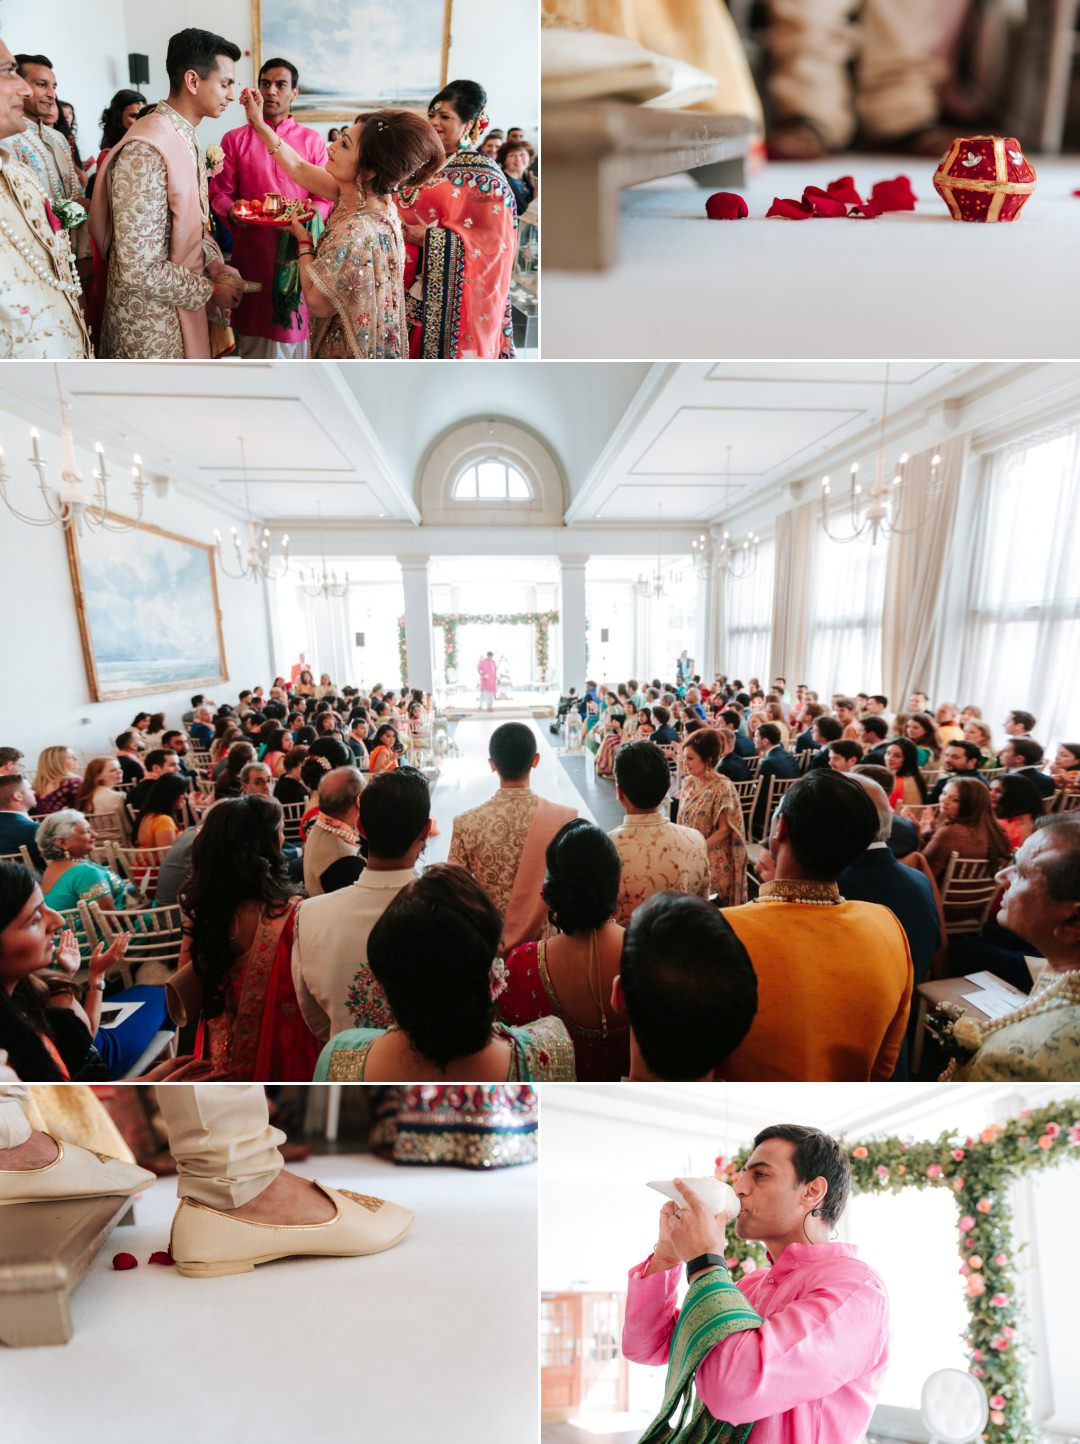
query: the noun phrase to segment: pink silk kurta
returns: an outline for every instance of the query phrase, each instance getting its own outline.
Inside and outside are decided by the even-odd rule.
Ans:
[[[483,658],[478,664],[478,671],[480,679],[480,688],[482,692],[496,693],[497,689],[497,666],[494,660],[489,658]]]
[[[209,181],[210,206],[235,236],[232,263],[245,279],[262,282],[262,292],[247,294],[232,314],[232,326],[238,335],[262,338],[281,343],[296,343],[308,339],[307,307],[301,303],[300,323],[287,328],[274,323],[272,317],[272,285],[279,233],[276,229],[229,224],[228,212],[238,200],[262,199],[267,192],[276,192],[290,198],[309,199],[311,193],[288,177],[250,126],[246,125],[226,133],[221,142],[225,157],[221,171]],[[277,127],[277,135],[313,166],[324,167],[328,158],[324,138],[288,116]],[[326,220],[333,202],[315,198],[312,202]]]
[[[854,1246],[838,1244],[789,1244],[776,1264],[741,1277],[736,1285],[764,1320],[761,1328],[732,1335],[708,1353],[694,1376],[698,1395],[715,1418],[735,1424],[755,1422],[751,1444],[861,1444],[879,1391],[889,1355],[888,1299],[881,1279],[858,1259]],[[681,1268],[642,1277],[649,1260],[630,1271],[622,1349],[630,1361],[665,1366],[678,1311],[676,1301]]]

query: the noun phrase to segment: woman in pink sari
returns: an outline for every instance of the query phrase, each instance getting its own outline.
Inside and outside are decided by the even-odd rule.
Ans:
[[[300,899],[292,894],[282,853],[282,808],[272,799],[252,795],[220,801],[206,814],[192,850],[192,871],[179,896],[185,917],[185,938],[180,964],[192,963],[196,986],[201,985],[200,1018],[196,1054],[212,1061],[216,1076],[232,1081],[311,1081],[320,1046],[301,1016],[291,976],[291,954],[295,915]]]
[[[411,353],[412,358],[472,359],[506,359],[514,355],[509,291],[517,244],[517,210],[510,184],[494,160],[476,150],[488,120],[484,114],[486,91],[474,81],[454,80],[432,99],[428,115],[447,157],[440,171],[419,186],[402,186],[396,196],[407,242],[420,247],[417,272],[407,298]]]

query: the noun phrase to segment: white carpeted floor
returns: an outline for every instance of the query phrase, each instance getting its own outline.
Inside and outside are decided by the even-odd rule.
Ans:
[[[328,1183],[390,1198],[414,1210],[417,1219],[403,1244],[385,1253],[355,1260],[284,1260],[229,1279],[193,1280],[146,1262],[152,1250],[166,1248],[175,1199],[175,1179],[161,1180],[136,1204],[136,1227],[117,1230],[74,1295],[75,1336],[66,1347],[0,1351],[0,1438],[12,1444],[54,1444],[57,1440],[138,1444],[296,1444],[300,1441],[384,1441],[388,1444],[498,1444],[535,1440],[537,1425],[537,1167],[527,1166],[484,1175],[451,1169],[397,1168],[370,1155],[312,1157],[295,1171]],[[141,1264],[135,1271],[116,1272],[110,1262],[118,1251],[133,1252]]]
[[[708,193],[683,176],[630,190],[623,197],[620,258],[614,269],[598,273],[543,271],[542,352],[545,359],[834,358],[1070,358],[1076,355],[1080,270],[1075,263],[1080,234],[1080,157],[1035,159],[1039,185],[1015,223],[985,225],[954,222],[931,184],[936,162],[897,156],[844,155],[810,163],[768,164],[743,191],[751,218],[736,222],[708,222],[703,211]],[[846,219],[793,222],[762,219],[775,196],[799,199],[804,189],[851,173],[864,196],[874,181],[907,173],[919,198],[918,211],[865,221]]]

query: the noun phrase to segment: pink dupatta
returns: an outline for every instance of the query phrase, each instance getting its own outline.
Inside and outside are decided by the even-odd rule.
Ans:
[[[547,847],[558,831],[578,815],[575,809],[556,804],[541,797],[526,837],[506,911],[501,952],[503,956],[521,943],[537,940],[540,936],[547,916],[547,907],[541,893]]]

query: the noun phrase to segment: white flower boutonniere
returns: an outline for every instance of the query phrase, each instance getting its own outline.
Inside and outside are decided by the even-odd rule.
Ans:
[[[223,167],[225,155],[222,147],[215,143],[207,144],[204,152],[208,176],[212,178],[220,173]]]
[[[88,213],[81,203],[73,199],[68,199],[58,203],[55,207],[54,213],[61,222],[65,231],[70,230],[84,223],[88,218]]]

